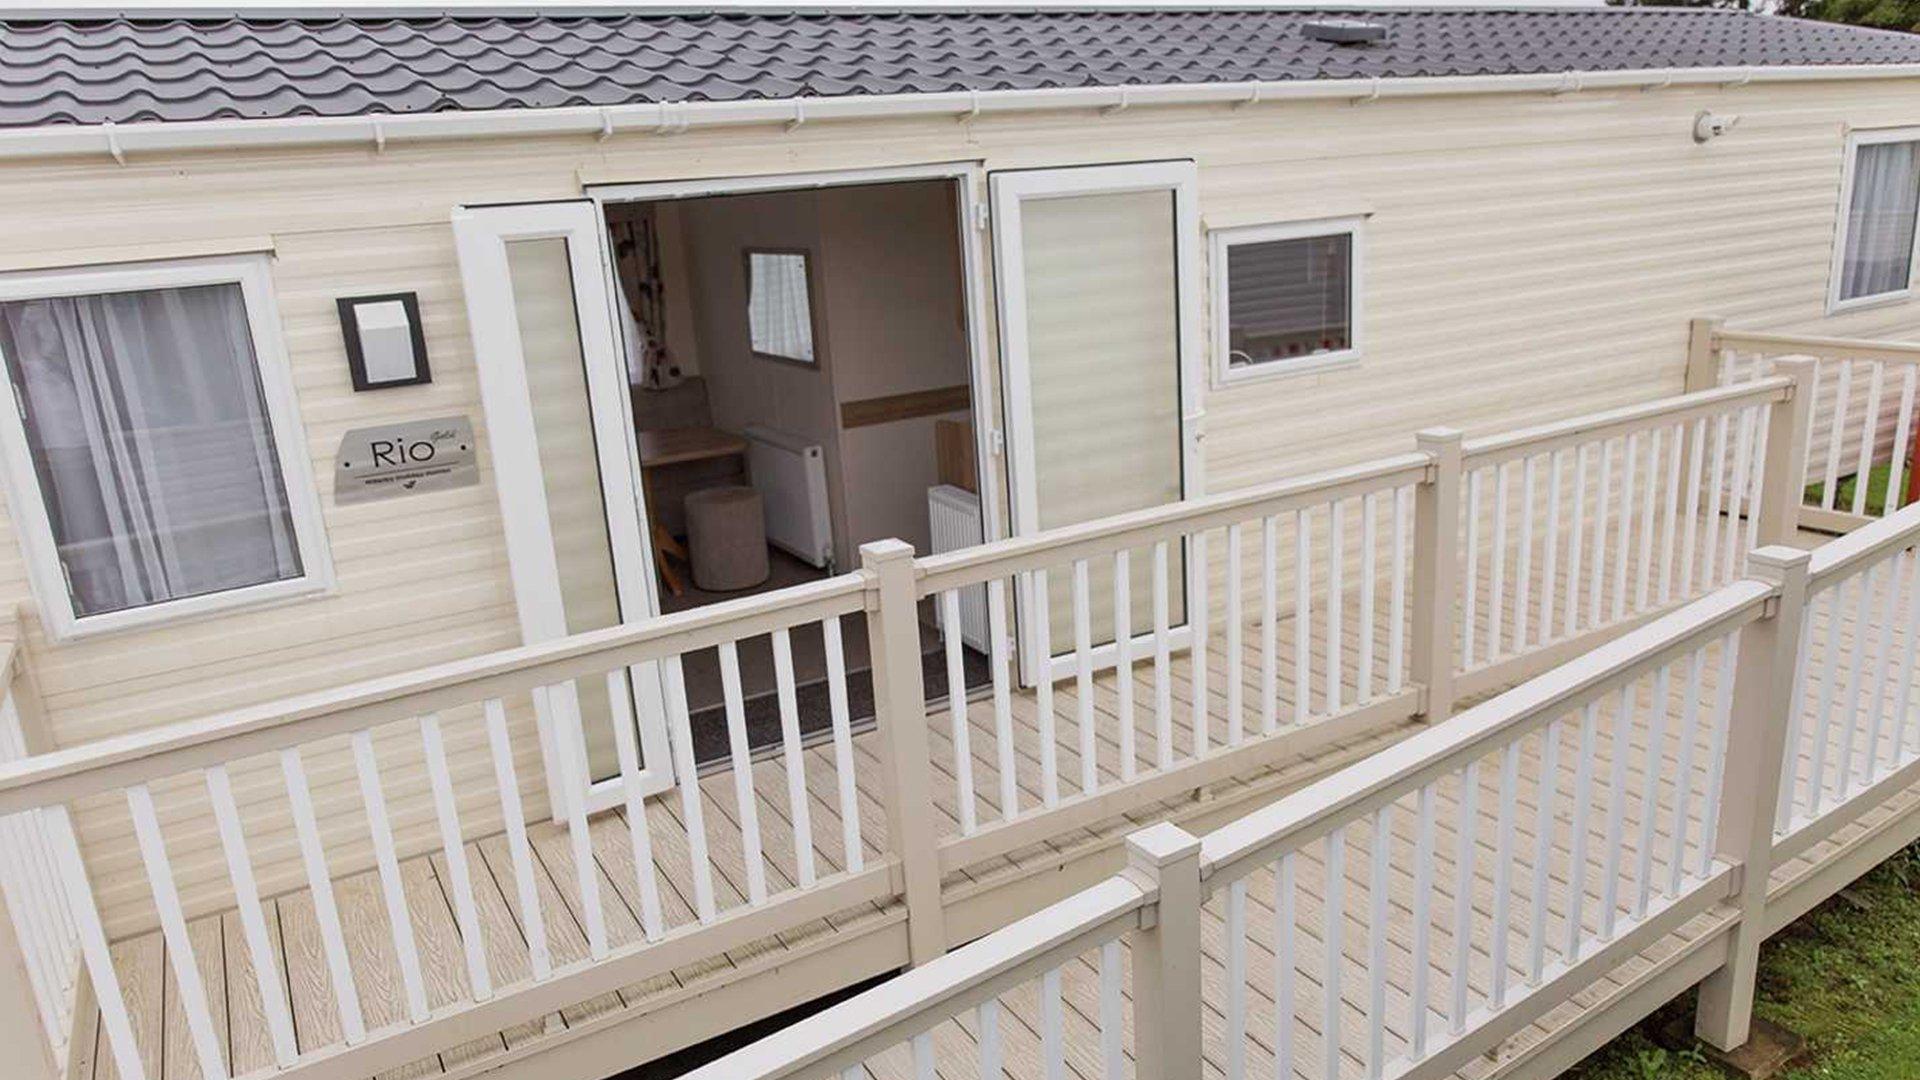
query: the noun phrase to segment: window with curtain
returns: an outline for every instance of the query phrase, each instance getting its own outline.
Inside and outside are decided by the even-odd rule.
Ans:
[[[1845,205],[1844,242],[1835,297],[1839,303],[1901,293],[1909,288],[1917,210],[1920,206],[1920,141],[1862,143],[1855,148],[1851,186]]]
[[[0,346],[74,620],[302,578],[308,574],[240,283],[228,282],[0,301]]]
[[[808,256],[798,252],[748,251],[747,256],[748,312],[751,348],[756,355],[808,364],[816,363],[810,302]]]
[[[1220,376],[1226,381],[1265,372],[1277,372],[1300,366],[1302,361],[1344,358],[1355,354],[1355,283],[1357,227],[1350,223],[1310,226],[1266,226],[1215,232],[1216,329]]]

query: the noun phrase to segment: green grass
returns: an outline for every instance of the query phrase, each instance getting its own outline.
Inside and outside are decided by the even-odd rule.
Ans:
[[[1904,850],[1849,887],[1859,905],[1837,896],[1797,921],[1763,948],[1756,1014],[1808,1038],[1810,1060],[1787,1075],[1791,1080],[1909,1080],[1920,1075],[1920,844]],[[1717,1080],[1723,1075],[1696,1053],[1663,1050],[1649,1034],[1678,1019],[1691,1020],[1691,995],[1671,1004],[1603,1048],[1565,1075],[1572,1080]]]
[[[1886,511],[1886,492],[1891,471],[1891,464],[1881,464],[1872,467],[1869,472],[1865,511],[1868,516],[1881,517]],[[1854,474],[1839,479],[1836,483],[1834,506],[1837,510],[1850,511],[1855,497],[1858,475]],[[1803,500],[1810,505],[1819,505],[1823,503],[1824,482],[1817,482],[1806,486]],[[1903,500],[1903,493],[1896,493],[1896,509]],[[1903,474],[1902,487],[1906,487],[1906,478]]]

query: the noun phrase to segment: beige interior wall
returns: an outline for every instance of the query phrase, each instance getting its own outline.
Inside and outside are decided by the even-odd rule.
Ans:
[[[1920,305],[1905,303],[1827,318],[1823,311],[1846,126],[1912,124],[1920,114],[1920,82],[1913,80],[1397,100],[1067,112],[712,130],[430,144],[182,153],[0,163],[0,260],[98,262],[192,245],[273,243],[275,288],[339,584],[328,596],[56,646],[30,625],[28,654],[47,693],[54,737],[65,746],[516,644],[518,635],[449,219],[455,205],[580,198],[584,181],[648,181],[969,161],[1000,169],[1191,156],[1198,161],[1201,216],[1208,226],[1367,212],[1365,358],[1353,368],[1208,392],[1205,480],[1216,491],[1409,447],[1414,428],[1446,422],[1475,432],[1652,398],[1681,388],[1687,318],[1715,313],[1742,327],[1899,338],[1920,337]],[[480,435],[482,486],[345,507],[334,502],[331,475],[341,433],[369,423],[468,414]],[[350,389],[333,300],[342,295],[417,290],[435,377],[431,385],[357,394]],[[92,868],[117,933],[146,923],[144,892],[122,802],[103,799],[78,815]],[[171,851],[191,906],[222,899],[220,855],[196,776],[160,791]],[[265,888],[286,889],[299,881],[271,762],[237,776]],[[323,747],[307,754],[339,873],[367,865],[364,824],[346,757]],[[382,734],[382,764],[405,851],[436,845],[414,733],[400,725]],[[497,811],[478,725],[450,714],[447,734],[468,830],[495,828]],[[0,519],[0,602],[32,606],[17,541]],[[517,711],[516,748],[531,807],[542,806],[537,745]],[[1704,107],[1743,116],[1731,134],[1702,147],[1689,138],[1693,116]],[[985,266],[985,233],[971,232],[976,260]]]
[[[661,276],[666,290],[667,343],[670,357],[674,358],[685,376],[700,376],[700,348],[696,315],[690,285],[691,271],[681,204],[669,201],[656,204],[655,211],[660,247]]]

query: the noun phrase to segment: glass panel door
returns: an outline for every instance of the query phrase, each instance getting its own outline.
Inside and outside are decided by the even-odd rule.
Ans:
[[[1184,162],[995,173],[992,179],[994,238],[1002,326],[1015,532],[1026,534],[1174,502],[1197,493],[1198,362],[1193,337],[1197,324],[1197,223],[1192,210],[1193,165]],[[1111,563],[1089,565],[1089,606],[1097,663],[1111,664],[1113,627]],[[1072,640],[1071,575],[1049,574],[1049,636],[1060,665]],[[1130,552],[1130,627],[1151,628],[1151,551]],[[1174,550],[1169,557],[1170,611],[1177,647],[1184,647],[1184,553]]]
[[[574,202],[459,210],[454,222],[523,638],[530,644],[617,625],[656,613],[628,398],[601,249],[598,216],[591,202]],[[661,791],[672,780],[657,666],[649,664],[551,688],[537,698],[551,792],[576,791],[583,770],[589,809],[615,804],[621,797],[617,734],[622,726],[638,730],[643,786]]]

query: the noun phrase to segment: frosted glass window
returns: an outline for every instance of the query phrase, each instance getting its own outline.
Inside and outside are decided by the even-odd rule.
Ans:
[[[811,305],[808,258],[804,253],[751,251],[747,255],[748,312],[751,350],[762,357],[812,364],[816,361]]]
[[[1837,298],[1841,302],[1906,291],[1910,281],[1916,214],[1920,204],[1920,141],[1867,143],[1857,147],[1851,188],[1846,209],[1846,227]]]

